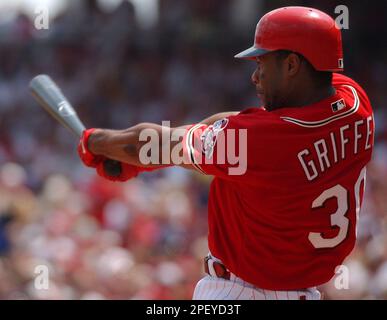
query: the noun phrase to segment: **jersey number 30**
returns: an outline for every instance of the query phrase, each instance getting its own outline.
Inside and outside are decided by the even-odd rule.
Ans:
[[[338,184],[322,192],[312,203],[312,209],[322,207],[327,200],[333,198],[337,198],[337,210],[331,216],[331,227],[335,226],[339,227],[339,231],[336,237],[332,238],[323,238],[321,233],[311,232],[309,234],[309,240],[315,248],[333,248],[340,244],[347,236],[349,224],[349,220],[346,216],[349,208],[348,199],[348,190],[339,184]],[[355,198],[356,217],[357,221],[359,219],[360,205],[360,190],[361,182],[364,181],[363,185],[363,189],[365,188],[366,174],[366,168],[364,167],[361,171],[353,190]]]

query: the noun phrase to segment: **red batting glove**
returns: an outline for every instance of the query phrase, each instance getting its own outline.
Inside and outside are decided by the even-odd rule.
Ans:
[[[95,168],[106,159],[104,156],[98,155],[93,154],[88,148],[88,144],[90,136],[92,135],[95,130],[93,127],[92,129],[84,130],[80,139],[77,150],[78,150],[79,157],[80,157],[82,161],[86,166]]]

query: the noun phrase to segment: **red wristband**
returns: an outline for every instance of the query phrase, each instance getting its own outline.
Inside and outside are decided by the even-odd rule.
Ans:
[[[95,130],[94,128],[90,128],[92,129],[84,130],[81,137],[77,148],[79,156],[84,164],[89,167],[93,167],[94,168],[104,160],[106,159],[104,156],[98,155],[93,154],[88,148],[88,144],[90,136],[92,135]]]

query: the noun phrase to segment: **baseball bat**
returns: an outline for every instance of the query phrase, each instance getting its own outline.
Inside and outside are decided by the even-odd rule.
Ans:
[[[63,94],[60,89],[48,75],[38,75],[31,80],[29,86],[32,94],[42,108],[47,112],[62,125],[74,134],[79,139],[85,129],[85,126],[79,118],[76,112],[70,103]],[[104,161],[104,169],[107,174],[113,177],[119,176],[121,173],[121,164],[117,161],[109,159]]]

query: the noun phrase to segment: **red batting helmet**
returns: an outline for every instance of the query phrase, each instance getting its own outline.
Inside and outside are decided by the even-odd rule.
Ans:
[[[296,52],[304,56],[313,66],[316,70],[323,71],[343,71],[343,55],[341,33],[335,22],[330,16],[323,12],[313,8],[303,7],[284,7],[272,11],[264,15],[258,23],[256,28],[254,46],[242,52],[235,56],[237,58],[254,59],[256,57],[275,50],[287,50]]]

